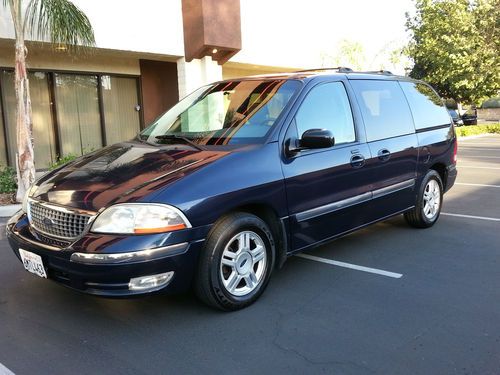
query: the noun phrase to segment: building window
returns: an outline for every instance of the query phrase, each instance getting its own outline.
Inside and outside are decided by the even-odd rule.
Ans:
[[[51,104],[48,79],[48,74],[41,72],[30,72],[28,74],[32,106],[33,134],[33,138],[36,145],[35,150],[35,158],[37,168],[46,168],[56,159],[56,145],[51,110]],[[16,143],[17,134],[16,127],[16,103],[14,83],[14,72],[10,71],[4,71],[2,75],[2,83],[5,108],[4,108],[7,125],[7,140],[10,146],[9,151],[9,158],[12,165],[15,165]]]
[[[133,78],[115,77],[107,75],[102,75],[101,80],[105,125],[106,144],[113,144],[125,140],[131,139],[137,135],[140,130],[139,108],[137,89],[137,80]]]
[[[29,72],[30,89],[33,111],[33,135],[35,151],[35,165],[37,169],[46,169],[60,156],[71,154],[78,156],[106,145],[132,139],[140,130],[140,103],[138,93],[138,77],[132,77],[94,74],[71,74],[60,72]],[[7,121],[4,127],[0,111],[0,164],[7,164],[7,149],[10,163],[14,167],[16,148],[16,107],[14,85],[14,71],[4,69],[0,74],[0,85],[3,93],[0,109],[4,111],[3,117]]]
[[[0,107],[0,168],[7,165],[7,158],[6,139],[4,129],[3,115],[1,105]]]
[[[63,156],[70,154],[79,156],[99,148],[103,146],[101,134],[100,114],[99,109],[98,89],[97,84],[99,78],[95,75],[83,75],[55,74],[55,93],[61,152]]]

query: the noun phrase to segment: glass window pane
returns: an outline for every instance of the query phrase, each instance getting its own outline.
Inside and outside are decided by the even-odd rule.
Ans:
[[[352,114],[348,98],[344,87],[341,82],[335,82],[318,85],[310,91],[299,109],[295,118],[299,136],[300,138],[304,132],[310,129],[326,129],[331,131],[335,139],[336,144],[352,142],[356,139]]]
[[[372,141],[389,138],[414,132],[413,119],[405,97],[397,81],[365,80],[352,80],[351,82],[360,105],[361,110],[366,129],[368,141]]]
[[[135,78],[129,78],[106,76],[102,76],[102,87],[107,144],[112,144],[134,138],[140,130],[139,113],[135,108],[138,104],[137,81]]]
[[[47,74],[42,72],[31,72],[28,74],[32,107],[33,133],[35,160],[35,166],[39,169],[48,167],[55,159],[55,137],[52,118],[48,79]],[[14,72],[10,71],[4,71],[2,79],[5,102],[5,111],[8,129],[8,141],[11,147],[10,156],[12,163],[14,163],[16,150],[16,104],[14,82]]]
[[[102,147],[99,106],[97,86],[97,76],[93,75],[81,75],[55,74],[55,85],[57,112],[61,145],[61,153],[64,155],[72,154],[78,156],[96,149]]]
[[[2,109],[0,105],[0,167],[8,165],[7,164],[7,147],[3,121]]]
[[[402,88],[408,100],[412,113],[416,128],[419,129],[441,125],[450,124],[450,117],[440,97],[428,86],[424,84],[411,82],[400,82]]]

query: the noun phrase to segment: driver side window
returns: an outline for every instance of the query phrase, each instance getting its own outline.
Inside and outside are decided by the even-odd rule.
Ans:
[[[299,138],[306,130],[313,129],[325,129],[330,130],[335,139],[335,144],[355,142],[355,132],[353,118],[350,105],[344,85],[340,82],[332,82],[319,85],[313,88],[307,95],[300,107],[295,117],[295,121]]]

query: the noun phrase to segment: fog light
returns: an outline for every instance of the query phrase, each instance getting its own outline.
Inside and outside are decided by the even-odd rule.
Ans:
[[[164,273],[155,275],[144,276],[131,279],[129,283],[129,290],[141,291],[145,291],[155,289],[159,289],[167,285],[171,280],[174,274],[174,271]]]

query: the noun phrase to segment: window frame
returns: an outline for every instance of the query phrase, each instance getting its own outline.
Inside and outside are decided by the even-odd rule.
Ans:
[[[347,78],[338,76],[338,79],[332,79],[332,77],[316,77],[309,82],[304,88],[298,97],[286,119],[285,125],[280,136],[280,142],[282,145],[283,154],[286,159],[291,159],[306,156],[312,154],[332,151],[345,148],[352,147],[366,141],[365,136],[364,128],[359,126],[361,119],[353,91],[347,82]],[[351,111],[353,121],[355,140],[351,142],[345,143],[335,144],[331,147],[322,149],[304,149],[292,156],[286,155],[285,148],[285,143],[290,139],[295,141],[299,139],[298,131],[295,120],[297,113],[308,96],[310,92],[318,86],[330,83],[341,83],[344,88]]]
[[[413,115],[405,93],[400,84],[401,80],[397,79],[388,79],[380,77],[368,78],[364,77],[360,78],[351,79],[351,81],[356,82],[360,81],[371,82],[394,82],[401,92],[405,104],[408,110],[410,116],[411,124],[410,122],[409,132],[402,134],[393,135],[393,136],[375,139],[369,139],[367,128],[367,122],[363,114],[360,101],[363,98],[359,98],[353,86],[352,88],[353,94],[359,107],[360,112],[364,127],[366,136],[365,141],[369,143],[377,142],[389,139],[411,135],[416,133],[415,125]]]
[[[55,92],[55,74],[80,75],[97,76],[97,83],[99,111],[101,135],[101,139],[103,147],[107,146],[106,133],[106,128],[104,112],[104,102],[102,94],[102,76],[108,76],[124,78],[132,78],[136,80],[137,103],[140,107],[139,122],[140,131],[144,130],[143,103],[143,99],[141,87],[141,76],[134,74],[89,71],[67,70],[39,68],[27,69],[28,73],[42,72],[47,74],[51,104],[51,110],[52,124],[55,137],[55,149],[57,158],[61,156],[61,141],[59,129],[60,129],[57,116],[57,104]],[[10,159],[11,146],[8,141],[8,126],[5,112],[6,104],[3,87],[4,83],[2,77],[3,71],[14,72],[14,67],[0,66],[0,111],[2,115],[5,139],[5,148],[7,165],[14,166],[15,161]]]

